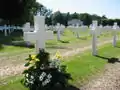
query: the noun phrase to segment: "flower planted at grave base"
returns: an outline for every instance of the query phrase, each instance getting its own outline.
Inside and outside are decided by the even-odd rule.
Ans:
[[[62,56],[59,51],[57,51],[54,57],[54,59],[62,60],[63,59]]]
[[[31,55],[31,57],[33,60],[36,59],[36,55]]]
[[[29,55],[29,58],[25,59],[28,61],[25,65],[26,66],[33,65],[38,61],[40,60],[37,58],[36,59],[36,55]]]
[[[56,59],[50,60],[49,55],[49,53],[44,51],[43,49],[41,50],[40,50],[39,54],[35,55],[29,55],[29,58],[27,60],[28,65],[25,65],[30,67],[22,73],[25,75],[25,76],[23,80],[22,81],[22,82],[25,86],[29,88],[29,90],[44,90],[49,89],[53,87],[54,87],[54,85],[58,83],[62,85],[63,86],[69,85],[68,84],[68,80],[71,79],[71,76],[68,72],[67,74],[66,67],[67,66],[63,66],[60,62],[60,58],[58,54],[58,58],[57,56]]]

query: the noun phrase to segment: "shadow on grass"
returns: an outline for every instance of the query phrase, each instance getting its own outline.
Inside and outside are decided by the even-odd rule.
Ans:
[[[71,43],[69,41],[61,40],[59,40],[59,42],[64,43]]]
[[[70,48],[62,46],[58,46],[52,45],[54,46],[48,46],[45,48],[56,49],[63,49],[72,50],[72,48]]]
[[[87,40],[87,37],[80,37],[77,39],[86,40]]]
[[[34,48],[34,44],[30,43],[29,46],[24,40],[23,42],[23,38],[21,37],[23,37],[23,33],[22,30],[17,30],[13,32],[9,35],[7,37],[6,35],[5,37],[3,32],[0,32],[0,41],[1,45],[15,46],[20,47],[33,48]],[[1,47],[0,45],[0,49],[3,49]]]
[[[30,48],[35,48],[34,43],[28,42],[30,43],[23,41],[14,41],[11,43],[6,45],[13,46],[23,47]]]
[[[4,49],[4,48],[2,44],[0,44],[0,50]]]
[[[71,86],[66,86],[68,87],[64,88],[60,86],[56,86],[52,89],[49,90],[80,90],[80,89],[74,86],[70,85]]]
[[[46,42],[47,45],[50,46],[55,46],[57,42],[66,43],[71,43],[68,41],[63,40],[59,40],[55,43],[50,43]]]
[[[120,48],[120,46],[116,46],[116,48]]]
[[[112,63],[113,64],[117,62],[120,62],[119,59],[120,58],[116,58],[114,57],[110,58],[102,56],[96,55],[96,57],[104,59],[108,61],[108,63]]]
[[[0,43],[3,44],[8,44],[12,42],[13,41],[19,41],[23,39],[21,38],[23,34],[22,31],[17,30],[13,32],[9,35],[8,36],[4,36],[4,33],[1,32],[0,35]]]

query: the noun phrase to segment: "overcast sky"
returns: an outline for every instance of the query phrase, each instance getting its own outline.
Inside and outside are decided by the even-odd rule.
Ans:
[[[76,12],[80,13],[84,13],[86,12],[92,14],[96,14],[102,16],[104,14],[109,18],[120,18],[120,0],[36,0],[48,8],[53,10],[53,12],[58,11],[58,10],[62,12],[68,12],[72,13]]]

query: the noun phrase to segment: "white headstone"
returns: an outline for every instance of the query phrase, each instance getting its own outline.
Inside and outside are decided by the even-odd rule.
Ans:
[[[79,24],[76,24],[76,32],[75,30],[77,38],[81,37],[79,35]]]
[[[46,23],[45,25],[45,30],[48,30],[49,29]]]
[[[60,32],[61,28],[59,23],[58,22],[56,27],[57,31],[57,40],[60,40],[61,33]]]
[[[51,31],[45,31],[45,17],[43,16],[34,16],[34,26],[35,24],[34,28],[35,26],[35,31],[33,32],[24,32],[24,40],[27,41],[36,41],[36,53],[39,53],[39,49],[41,48],[44,49],[45,47],[45,41],[49,39],[53,39],[53,32]]]
[[[35,29],[30,27],[30,23],[28,22],[23,26],[22,30],[23,28],[23,32],[27,32],[34,31],[34,30]]]
[[[99,25],[96,30],[97,30],[97,34],[98,36],[102,34],[103,28],[103,26],[101,25]]]
[[[61,24],[60,29],[60,33],[63,34],[65,27],[65,26]]]
[[[91,23],[89,27],[90,33],[91,36],[92,34],[92,29],[93,25]]]
[[[10,25],[8,25],[8,32],[10,35],[11,32]]]
[[[97,21],[93,21],[92,24],[92,53],[93,55],[97,55],[97,41],[96,30],[98,23]]]
[[[4,35],[7,36],[7,25],[4,25]]]
[[[117,38],[116,30],[117,28],[117,23],[115,22],[113,26],[113,31],[114,29],[113,34],[113,46],[115,47],[116,46]]]

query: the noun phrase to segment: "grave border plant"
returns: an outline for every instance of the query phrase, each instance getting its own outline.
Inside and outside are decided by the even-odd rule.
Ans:
[[[25,59],[27,60],[27,64],[26,62],[25,66],[28,67],[23,73],[24,75],[24,79],[21,80],[23,85],[31,90],[49,90],[53,88],[57,85],[59,85],[63,87],[64,88],[68,86],[69,86],[69,80],[72,79],[71,74],[67,72],[67,66],[62,64],[61,61],[60,63],[61,57],[59,55],[55,56],[57,57],[51,60],[50,58],[50,54],[43,49],[40,49],[38,54],[36,55],[29,55],[29,58]]]

